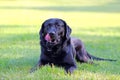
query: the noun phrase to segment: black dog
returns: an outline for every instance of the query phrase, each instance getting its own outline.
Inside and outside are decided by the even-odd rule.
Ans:
[[[104,60],[113,61],[115,60],[108,59],[104,59],[95,57],[89,54],[88,53],[85,48],[83,42],[79,39],[71,38],[70,36],[71,32],[71,28],[66,24],[66,22],[61,19],[56,18],[52,18],[47,20],[43,23],[39,33],[40,35],[41,54],[40,59],[37,65],[38,66],[40,67],[47,64],[51,65],[53,64],[57,66],[61,66],[65,68],[66,72],[72,73],[76,68],[76,64],[75,59],[80,62],[87,62],[85,63],[89,62],[92,63],[92,60]]]

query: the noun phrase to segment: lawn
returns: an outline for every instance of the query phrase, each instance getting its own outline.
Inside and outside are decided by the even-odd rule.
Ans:
[[[101,1],[95,0],[10,0],[1,0],[0,3],[0,80],[120,80],[120,25],[120,1],[118,0],[99,0]],[[118,60],[116,62],[96,61],[93,62],[96,64],[83,64],[77,63],[77,67],[78,67],[72,75],[67,75],[64,70],[64,69],[58,67],[54,67],[52,68],[49,66],[42,67],[42,68],[33,73],[29,73],[30,69],[36,64],[39,59],[40,54],[39,37],[39,30],[41,26],[41,24],[47,19],[52,17],[56,17],[59,18],[64,19],[67,23],[72,29],[72,36],[80,38],[85,44],[87,51],[93,55],[100,57],[114,59]]]

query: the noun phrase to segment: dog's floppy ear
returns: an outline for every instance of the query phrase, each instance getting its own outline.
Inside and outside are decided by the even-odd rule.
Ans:
[[[66,22],[62,20],[64,22],[65,32],[65,38],[68,39],[70,38],[70,35],[72,31],[70,27],[68,26]]]
[[[66,31],[65,29],[66,33],[66,38],[69,39],[70,37],[71,31],[72,31],[70,27],[67,25],[66,26]]]
[[[39,32],[40,38],[42,40],[43,40],[43,36],[44,30],[44,22],[41,26],[41,28]]]

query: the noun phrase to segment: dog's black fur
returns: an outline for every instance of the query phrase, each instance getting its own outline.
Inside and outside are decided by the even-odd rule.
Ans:
[[[48,64],[52,65],[53,64],[55,65],[64,67],[67,73],[72,73],[76,67],[76,63],[75,59],[80,62],[87,62],[85,63],[89,62],[92,63],[92,60],[102,60],[113,61],[115,60],[108,59],[104,59],[95,57],[89,54],[86,50],[83,43],[80,39],[72,38],[70,37],[71,31],[71,29],[64,20],[56,18],[52,18],[47,20],[42,24],[42,26],[39,33],[40,35],[41,54],[40,59],[37,65],[38,66],[40,67],[44,65]]]

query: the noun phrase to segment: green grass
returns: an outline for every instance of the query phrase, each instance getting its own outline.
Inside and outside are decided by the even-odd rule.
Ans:
[[[10,1],[6,0],[2,0],[4,1],[0,1],[0,80],[120,80],[120,48],[119,50],[120,44],[120,4],[119,6],[120,2],[119,0],[99,0],[101,1],[95,0],[49,0],[12,0]],[[30,74],[29,72],[32,67],[36,64],[39,59],[40,54],[39,37],[39,30],[41,25],[43,21],[51,17],[55,17],[64,19],[72,29],[72,36],[80,38],[85,44],[87,51],[96,56],[106,58],[117,59],[117,62],[107,62],[101,61],[99,62],[95,61],[95,64],[81,64],[77,63],[78,68],[75,71],[72,75],[66,75],[64,69],[57,67],[55,67],[51,68],[50,66],[46,66],[40,69],[35,72]]]

